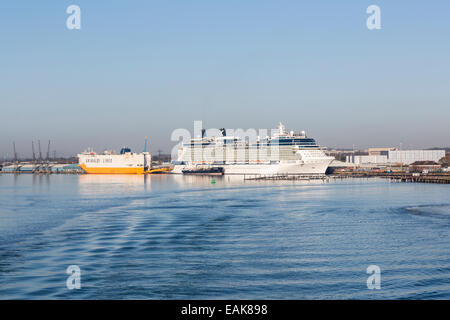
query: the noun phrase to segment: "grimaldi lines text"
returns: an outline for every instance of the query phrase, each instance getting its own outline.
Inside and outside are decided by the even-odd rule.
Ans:
[[[324,175],[327,168],[334,158],[326,156],[314,139],[307,137],[305,132],[287,131],[281,122],[277,130],[271,137],[259,138],[253,144],[234,136],[226,136],[226,129],[221,129],[222,137],[204,137],[192,139],[178,150],[178,159],[173,162],[174,166],[173,173],[181,173],[185,170],[190,170],[219,167],[223,169],[224,174],[250,174],[273,175],[279,174],[296,175]]]

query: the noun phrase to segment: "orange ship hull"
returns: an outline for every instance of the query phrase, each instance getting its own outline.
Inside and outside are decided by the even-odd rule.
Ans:
[[[120,168],[122,167],[87,167],[86,165],[82,164],[83,165],[79,165],[86,173],[91,174],[144,174],[144,168],[142,167]]]

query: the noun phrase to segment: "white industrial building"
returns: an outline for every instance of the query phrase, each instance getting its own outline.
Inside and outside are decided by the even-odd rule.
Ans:
[[[431,161],[438,162],[441,158],[445,157],[445,150],[389,150],[386,155],[351,155],[346,157],[346,162],[355,164],[356,165],[362,165],[366,164],[371,165],[386,165],[399,164],[408,165],[413,163],[417,161]]]
[[[346,157],[346,162],[355,164],[356,165],[368,164],[375,165],[379,165],[386,164],[387,162],[387,156],[385,155],[351,155]]]
[[[408,165],[417,161],[431,161],[438,162],[441,158],[445,157],[445,150],[400,150],[396,151],[389,151],[389,163],[402,163]]]

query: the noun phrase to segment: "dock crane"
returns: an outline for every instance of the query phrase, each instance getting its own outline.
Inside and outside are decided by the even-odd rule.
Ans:
[[[32,141],[32,157],[33,167],[34,165],[32,172],[35,173],[38,169],[39,167],[36,162],[36,156],[34,146],[34,141]]]
[[[48,146],[46,155],[46,159],[43,162],[46,164],[42,167],[44,168],[44,172],[46,173],[50,173],[50,139],[48,142]]]
[[[32,141],[32,158],[33,164],[36,164],[36,159],[34,147],[34,141]]]
[[[49,163],[50,157],[49,159],[50,155],[50,139],[48,142],[48,147],[47,151],[46,158],[47,163]]]
[[[18,156],[16,150],[15,143],[13,140],[13,145],[14,161],[14,166],[15,164],[14,171],[16,171],[17,172],[19,167],[18,162]]]
[[[42,154],[41,149],[40,140],[38,140],[39,158],[39,164],[43,163],[42,162]]]
[[[43,166],[41,165],[43,164],[42,160],[42,156],[41,147],[40,140],[38,140],[38,151],[39,157],[38,162],[39,166],[38,167],[38,171],[41,171]]]

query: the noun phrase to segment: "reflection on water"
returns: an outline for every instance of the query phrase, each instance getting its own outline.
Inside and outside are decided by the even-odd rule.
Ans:
[[[212,188],[219,189],[224,186],[229,187],[237,187],[241,186],[250,187],[256,187],[273,186],[274,181],[260,181],[244,180],[244,176],[240,175],[224,176],[215,176],[173,175],[162,174],[148,175],[112,175],[89,174],[77,176],[80,195],[93,196],[110,195],[117,192],[123,194],[135,192],[148,192],[152,191],[152,187],[156,187],[155,191],[162,190],[184,188]],[[321,184],[325,183],[316,179],[311,181],[277,181],[275,185],[281,186],[284,185],[296,185],[294,186]]]
[[[151,178],[147,175],[114,175],[92,174],[78,175],[78,180],[79,194],[89,196],[108,195],[112,193],[128,193],[146,191],[151,191]]]
[[[357,298],[373,299],[386,298],[450,298],[450,255],[449,220],[443,217],[449,216],[448,187],[444,185],[390,183],[384,180],[352,180],[333,182],[279,182],[245,181],[239,176],[214,177],[215,183],[211,184],[211,177],[171,175],[19,175],[0,175],[0,298],[61,298],[112,299],[141,298],[165,299],[180,298],[231,298],[326,299]],[[382,291],[372,291],[366,288],[366,267],[372,264],[379,265],[382,271]],[[82,290],[68,290],[65,285],[67,265],[79,265],[82,273]]]

